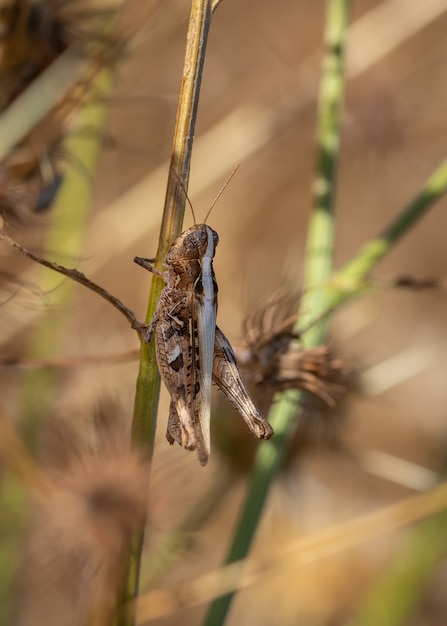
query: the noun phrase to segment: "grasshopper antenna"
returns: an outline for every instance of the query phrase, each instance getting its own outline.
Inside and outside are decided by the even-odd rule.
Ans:
[[[213,201],[205,217],[204,222],[205,224],[213,208],[224,191],[232,179],[236,172],[239,167],[240,164],[237,164],[228,178],[222,187]]]
[[[188,193],[184,185],[179,176],[175,170],[176,169],[172,169],[172,171],[175,176],[185,195],[187,202],[190,207],[195,225],[197,224],[195,213],[191,202],[189,198]]]

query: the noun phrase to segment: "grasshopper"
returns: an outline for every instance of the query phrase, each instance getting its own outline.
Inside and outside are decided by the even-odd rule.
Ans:
[[[251,432],[259,439],[269,439],[273,434],[273,429],[260,413],[251,399],[241,378],[232,347],[222,331],[216,326],[217,298],[218,289],[213,268],[213,260],[219,239],[217,233],[206,224],[196,224],[182,233],[173,243],[166,257],[166,270],[162,273],[152,265],[153,259],[135,258],[135,262],[152,272],[161,276],[166,283],[153,318],[144,335],[144,341],[149,342],[154,332],[157,361],[161,376],[170,394],[171,399],[166,437],[171,445],[176,441],[186,449],[195,450],[201,466],[207,464],[210,452],[210,421],[212,380],[220,388],[239,411]]]

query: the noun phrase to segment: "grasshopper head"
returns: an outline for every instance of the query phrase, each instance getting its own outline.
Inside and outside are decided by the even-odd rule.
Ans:
[[[185,231],[175,240],[170,249],[166,260],[168,264],[183,260],[199,260],[205,257],[214,258],[215,250],[219,240],[218,235],[212,228],[205,224],[198,224],[191,227]]]

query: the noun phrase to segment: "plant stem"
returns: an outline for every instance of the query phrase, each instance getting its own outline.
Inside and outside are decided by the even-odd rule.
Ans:
[[[368,287],[366,280],[367,275],[375,266],[416,223],[447,191],[447,160],[434,173],[417,196],[382,232],[379,236],[366,244],[354,258],[334,274],[315,298],[315,308],[311,309],[303,298],[302,313],[297,326],[300,330],[310,328],[302,337],[308,347],[318,344],[318,338],[324,338],[326,326],[323,322],[335,308],[353,297],[362,294]],[[275,428],[275,437],[267,442],[263,442],[258,451],[247,497],[227,560],[228,563],[244,558],[248,552],[272,482],[275,476],[294,430],[298,419],[297,408],[301,395],[298,391],[290,390],[278,395],[269,415],[269,420]],[[230,594],[215,601],[207,617],[206,626],[218,626],[222,624],[228,611],[234,594]],[[322,229],[329,233],[330,226],[321,219]],[[316,331],[311,335],[310,330]],[[311,262],[309,258],[308,268]],[[311,298],[309,294],[308,304]]]
[[[332,271],[333,231],[333,213],[336,167],[339,149],[340,119],[344,91],[343,70],[343,57],[347,26],[349,0],[329,0],[327,7],[325,35],[326,50],[324,59],[319,101],[317,137],[318,145],[317,170],[314,188],[313,207],[308,230],[307,259],[305,273],[305,296],[302,300],[300,322],[315,319],[326,306],[326,296],[323,287],[327,282]],[[226,562],[231,563],[246,557],[252,543],[270,487],[280,465],[297,422],[297,409],[301,393],[295,390],[289,390],[277,396],[268,418],[275,430],[275,436],[270,440],[262,443],[259,447],[252,473],[247,496]],[[235,593],[215,599],[204,622],[206,626],[219,626],[223,624]],[[327,323],[320,323],[306,338],[306,346],[318,345],[326,331]]]
[[[163,214],[155,266],[161,268],[167,253],[173,241],[181,233],[186,198],[184,190],[188,189],[188,184],[194,133],[207,40],[211,19],[211,5],[209,0],[193,0],[188,33],[178,110]],[[148,345],[142,345],[141,351],[140,368],[137,383],[132,433],[134,443],[141,446],[148,456],[152,457],[160,383],[160,379],[155,360],[154,342]],[[153,276],[146,317],[146,324],[152,320],[163,285],[162,278]]]
[[[326,318],[334,308],[351,298],[362,293],[367,287],[365,277],[375,266],[416,223],[447,191],[447,160],[434,173],[414,200],[374,239],[363,247],[356,256],[337,272],[324,288],[321,299],[322,311],[320,316],[314,313],[309,321],[309,326]],[[299,391],[290,390],[278,395],[277,399],[270,412],[269,420],[275,427],[275,436],[271,440],[264,442],[259,446],[248,492],[231,549],[226,562],[230,563],[245,558],[249,549],[271,485],[280,465],[298,418],[297,409],[301,395]],[[220,598],[214,602],[207,617],[207,626],[219,626],[223,621],[230,606],[233,594]],[[316,338],[322,332],[320,327]]]
[[[329,0],[327,8],[325,41],[326,49],[324,59],[319,98],[317,128],[317,140],[318,144],[317,165],[313,190],[313,205],[308,229],[304,284],[304,294],[300,304],[300,315],[295,328],[310,319],[314,319],[325,307],[325,286],[332,273],[334,238],[334,211],[336,176],[340,141],[340,130],[344,91],[343,64],[348,15],[349,0]],[[304,339],[305,345],[314,346],[319,344],[326,331],[326,323],[314,328],[315,336],[310,331]]]
[[[355,257],[336,273],[325,288],[325,294],[321,301],[325,307],[320,315],[314,314],[308,321],[308,327],[317,326],[322,319],[326,319],[335,308],[349,299],[362,293],[367,287],[366,276],[385,255],[447,191],[447,160],[435,172],[429,179],[421,192],[377,238],[365,245]],[[245,558],[250,547],[269,489],[279,467],[298,418],[297,408],[301,395],[299,391],[289,390],[279,395],[269,414],[269,420],[275,428],[275,437],[261,444],[257,454],[247,497],[229,555],[226,562],[230,563]],[[225,616],[230,606],[233,595],[229,594],[215,601],[212,606],[206,622],[207,626],[222,624]],[[304,327],[300,320],[300,328]]]
[[[323,313],[324,317],[335,308],[349,299],[364,292],[368,287],[366,280],[367,276],[370,272],[394,246],[428,211],[447,191],[447,160],[445,160],[429,178],[421,191],[378,236],[366,244],[355,256],[336,272],[326,287],[327,308]]]
[[[185,192],[188,187],[192,148],[207,41],[213,11],[215,7],[210,0],[192,0],[192,4],[186,45],[185,58],[167,187],[161,228],[155,265],[160,268],[173,241],[181,232],[186,199]],[[134,444],[141,448],[143,454],[150,460],[153,453],[160,386],[160,378],[156,362],[154,340],[149,345],[141,344],[140,363],[137,381],[132,428],[132,439]],[[132,538],[126,582],[126,601],[134,599],[138,593],[139,577],[144,536],[144,527]],[[146,323],[150,323],[154,315],[163,285],[162,278],[153,276],[146,317]],[[127,625],[134,623],[134,615],[126,614],[123,623]]]

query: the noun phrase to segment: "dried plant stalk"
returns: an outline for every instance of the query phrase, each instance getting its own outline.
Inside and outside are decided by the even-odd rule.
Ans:
[[[213,12],[218,3],[207,0],[192,0],[182,80],[163,216],[155,264],[159,269],[175,237],[180,235],[186,198],[184,190],[188,190],[188,184],[194,133],[207,40]],[[143,449],[148,458],[152,458],[160,384],[160,377],[156,363],[153,339],[149,345],[142,344],[136,390],[132,428],[132,437],[135,444]],[[144,539],[144,527],[133,538],[128,566],[125,595],[128,601],[134,599],[138,591],[141,557]],[[154,276],[152,283],[146,318],[146,324],[152,320],[163,285],[161,278]],[[134,623],[134,615],[124,615],[122,623],[126,626]]]

